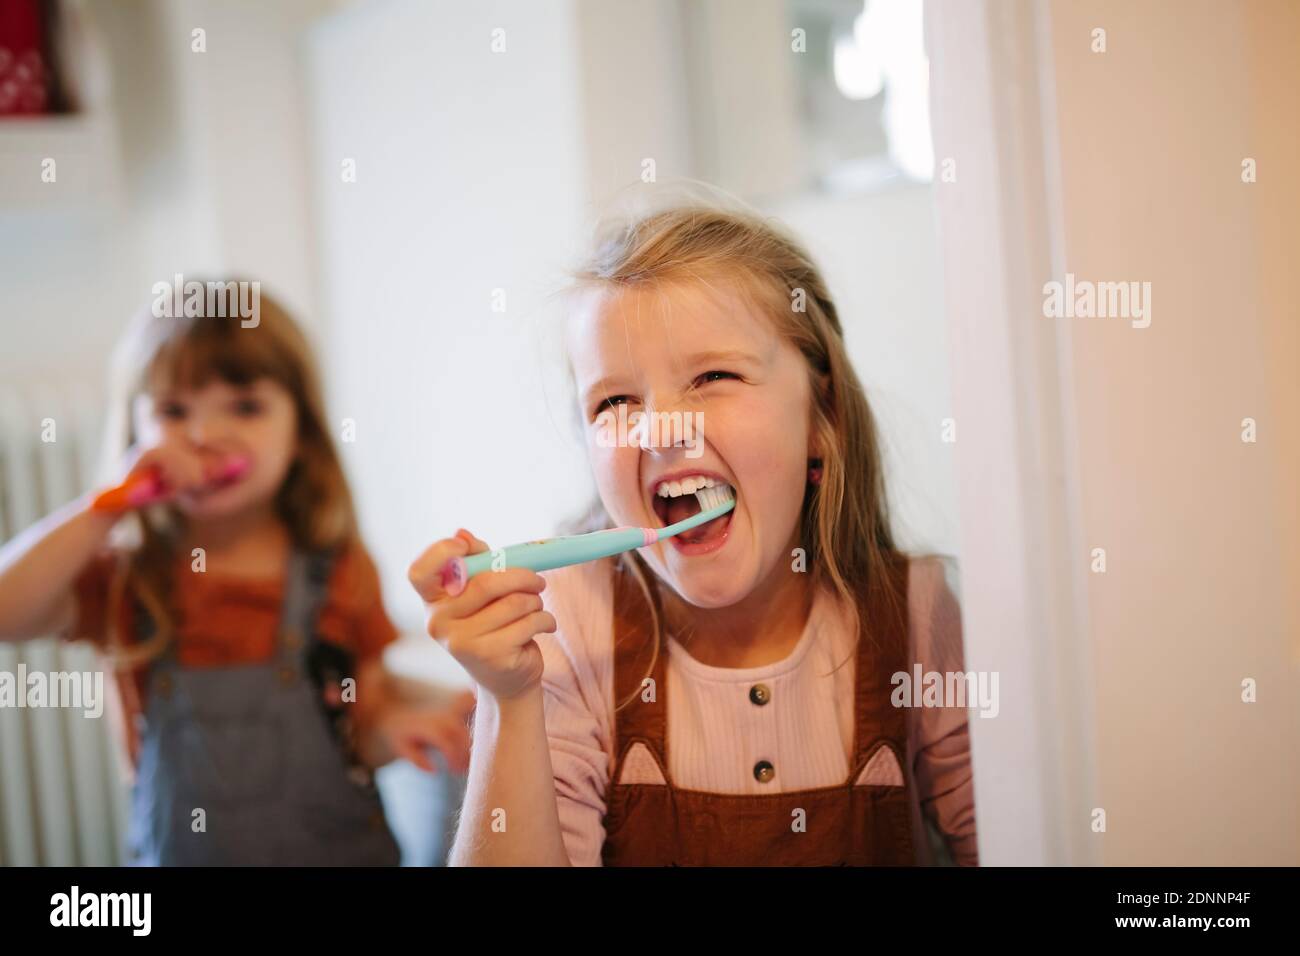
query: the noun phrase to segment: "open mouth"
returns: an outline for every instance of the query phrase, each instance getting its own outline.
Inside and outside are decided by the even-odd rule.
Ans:
[[[675,477],[655,484],[652,507],[662,526],[671,525],[700,513],[702,507],[695,493],[705,488],[728,488],[735,497],[734,487],[723,481],[708,475],[696,474]],[[692,551],[713,544],[720,544],[725,537],[735,509],[694,528],[681,532],[671,539],[681,550]]]
[[[201,487],[190,489],[185,496],[195,501],[203,501],[214,496],[232,486],[240,483],[251,467],[251,463],[247,457],[235,456],[207,469],[205,473],[206,481]]]

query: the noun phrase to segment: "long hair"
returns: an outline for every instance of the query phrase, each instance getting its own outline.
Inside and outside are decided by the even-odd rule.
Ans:
[[[773,222],[750,211],[696,200],[656,211],[607,220],[598,227],[594,253],[573,275],[572,292],[582,293],[653,289],[672,282],[731,278],[784,339],[796,347],[806,361],[812,397],[811,428],[822,454],[822,482],[808,485],[802,510],[801,537],[815,586],[829,588],[864,618],[868,582],[879,587],[882,597],[897,609],[906,599],[894,586],[889,566],[903,558],[892,535],[877,427],[866,396],[847,354],[840,317],[822,275],[802,245]],[[662,636],[655,577],[639,554],[624,555],[619,561],[638,580],[654,618],[655,654],[661,653]],[[590,525],[608,526],[608,518],[598,504],[589,513]]]
[[[357,533],[354,505],[327,423],[319,375],[308,341],[284,308],[261,290],[257,325],[244,327],[238,317],[157,317],[150,308],[140,312],[115,352],[105,460],[117,463],[136,441],[131,410],[137,398],[153,389],[200,387],[214,379],[241,386],[266,377],[284,387],[292,397],[297,417],[296,451],[286,478],[277,493],[274,506],[296,546],[305,549],[343,549],[355,542]],[[176,623],[172,603],[172,579],[178,557],[176,547],[185,520],[176,507],[160,505],[138,511],[126,519],[117,540],[124,545],[110,596],[110,647],[119,666],[130,666],[158,656],[172,638]],[[120,604],[130,594],[150,614],[155,626],[151,639],[136,645],[117,632]]]

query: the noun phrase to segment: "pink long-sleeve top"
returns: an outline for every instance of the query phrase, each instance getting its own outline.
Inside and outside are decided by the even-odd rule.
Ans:
[[[724,668],[699,663],[674,639],[667,639],[667,720],[669,773],[676,787],[728,794],[772,793],[772,784],[756,781],[751,769],[760,756],[773,762],[781,791],[840,785],[848,778],[853,740],[853,652],[856,635],[853,612],[828,591],[816,594],[802,637],[786,659],[756,667]],[[604,834],[605,796],[614,764],[612,581],[607,560],[546,572],[545,607],[557,618],[557,633],[537,635],[544,659],[545,718],[564,844],[573,865],[600,865]],[[933,861],[920,821],[923,813],[945,840],[956,864],[977,865],[974,799],[966,709],[953,707],[909,707],[906,775],[912,787],[914,832],[918,834],[918,863]],[[924,672],[963,671],[960,613],[937,559],[922,559],[910,563],[908,598],[912,659]],[[749,687],[760,681],[772,688],[772,705],[756,709],[749,700]]]

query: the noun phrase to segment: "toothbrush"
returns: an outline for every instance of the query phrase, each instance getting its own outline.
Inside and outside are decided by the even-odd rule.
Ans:
[[[492,569],[497,555],[503,558],[500,569],[520,567],[541,571],[582,563],[652,545],[726,514],[735,507],[734,491],[730,486],[717,485],[696,490],[695,494],[701,506],[699,513],[669,526],[661,528],[620,527],[581,535],[566,536],[519,544],[452,559],[443,567],[442,580],[444,590],[452,596],[460,595],[472,577]]]
[[[155,468],[127,478],[124,482],[97,495],[91,504],[92,510],[104,512],[119,512],[144,506],[161,498],[167,491],[160,471]],[[221,485],[241,477],[249,467],[249,460],[241,456],[233,458],[226,462],[210,481],[211,486]]]

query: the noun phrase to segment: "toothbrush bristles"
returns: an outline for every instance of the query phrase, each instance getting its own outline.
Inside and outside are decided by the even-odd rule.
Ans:
[[[695,492],[702,511],[707,511],[722,505],[734,499],[734,492],[730,485],[714,485],[716,486],[701,488]]]

